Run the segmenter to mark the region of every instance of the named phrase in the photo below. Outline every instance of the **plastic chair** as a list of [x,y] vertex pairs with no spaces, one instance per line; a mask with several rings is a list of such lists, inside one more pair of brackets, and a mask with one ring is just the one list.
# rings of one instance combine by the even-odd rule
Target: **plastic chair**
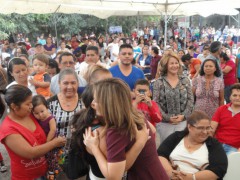
[[240,152],[235,152],[228,155],[228,167],[227,172],[224,178],[222,179],[225,180],[239,180],[240,178],[240,170],[239,166],[240,160]]

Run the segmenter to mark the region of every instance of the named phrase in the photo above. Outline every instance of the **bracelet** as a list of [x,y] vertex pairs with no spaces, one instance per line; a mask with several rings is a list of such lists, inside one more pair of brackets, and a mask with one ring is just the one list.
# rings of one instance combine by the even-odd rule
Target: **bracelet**
[[196,180],[196,178],[195,174],[192,174],[192,176],[193,180]]

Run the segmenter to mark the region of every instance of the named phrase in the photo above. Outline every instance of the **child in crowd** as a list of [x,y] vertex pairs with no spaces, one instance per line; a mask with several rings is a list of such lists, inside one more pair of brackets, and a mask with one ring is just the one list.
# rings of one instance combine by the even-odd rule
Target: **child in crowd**
[[3,173],[7,171],[7,167],[5,166],[1,152],[0,153],[0,172]]
[[49,60],[47,56],[43,54],[37,54],[33,59],[33,67],[34,73],[32,74],[33,78],[33,79],[30,80],[30,83],[35,86],[37,94],[39,94],[43,96],[47,99],[50,97],[50,86],[51,78],[47,72],[49,63]]
[[[40,95],[37,95],[33,97],[32,102],[33,108],[32,110],[33,114],[38,121],[40,125],[44,131],[47,137],[47,142],[51,141],[56,135],[56,123],[55,119],[48,109],[47,102],[44,97]],[[49,171],[48,174],[52,176],[53,176],[53,174],[57,175],[58,174],[60,169],[58,165],[58,161],[56,155],[56,151],[54,150],[52,151],[50,151],[47,155]]]
[[133,102],[133,106],[142,111],[149,122],[155,127],[156,127],[156,123],[157,123],[161,122],[162,118],[162,116],[159,110],[157,103],[150,98],[151,96],[150,86],[149,82],[145,79],[139,79],[135,84],[133,92],[135,93],[135,95],[136,99]]

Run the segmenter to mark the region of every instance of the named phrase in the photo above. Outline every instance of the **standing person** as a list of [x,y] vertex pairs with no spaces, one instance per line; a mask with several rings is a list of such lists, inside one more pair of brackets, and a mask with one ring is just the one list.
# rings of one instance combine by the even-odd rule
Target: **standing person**
[[193,93],[196,98],[195,106],[195,110],[199,110],[204,112],[210,117],[208,118],[212,118],[212,117],[218,107],[223,105],[224,103],[224,83],[222,78],[221,77],[221,71],[218,66],[216,61],[211,59],[206,59],[201,67],[200,72],[198,77],[194,78],[192,82],[193,86],[192,89]]
[[47,164],[44,155],[51,150],[57,147],[65,145],[66,139],[63,137],[59,137],[55,138],[51,141],[46,143],[46,136],[44,132],[36,120],[31,114],[32,106],[32,93],[27,87],[20,85],[13,85],[8,88],[5,94],[5,100],[8,106],[10,111],[4,120],[0,127],[0,140],[6,148],[10,157],[11,163],[11,179],[14,180],[24,179],[25,180],[32,180],[40,178],[46,174],[47,170]]
[[137,55],[136,62],[137,65],[136,66],[143,70],[144,74],[149,73],[150,73],[150,66],[152,58],[152,57],[149,52],[149,47],[148,45],[144,45],[142,49],[142,55],[141,53],[138,57]]
[[[136,127],[140,128],[144,126],[144,122],[146,122],[149,128],[149,123],[144,120],[144,116],[135,109],[132,105],[130,90],[128,86],[122,81],[118,79],[112,78],[113,79],[108,79],[97,82],[94,86],[94,98],[92,102],[92,108],[96,111],[96,115],[103,118],[105,124],[105,128],[107,153],[107,157],[104,156],[98,145],[98,135],[96,132],[92,133],[90,127],[85,131],[84,140],[84,144],[90,149],[97,161],[101,171],[106,179],[120,179],[123,177],[126,167],[126,151],[133,146],[136,135]],[[129,180],[137,179],[140,180],[147,180],[145,179],[154,180],[167,180],[168,178],[158,158],[156,151],[156,146],[152,131],[152,130],[149,131],[151,137],[147,142],[130,169],[128,170],[127,175]]]
[[220,55],[221,67],[223,75],[224,83],[225,87],[224,88],[224,96],[226,103],[229,103],[230,101],[229,96],[230,98],[230,91],[231,85],[235,84],[236,82],[236,67],[235,63],[231,60],[230,59],[227,55],[227,54],[222,52]]
[[46,41],[46,44],[42,47],[44,47],[44,53],[52,57],[53,59],[56,55],[56,46],[53,44],[52,39],[51,37],[48,37]]
[[154,46],[155,47],[152,47],[151,51],[152,59],[150,64],[151,74],[152,79],[155,79],[156,77],[158,65],[161,59],[161,56],[159,54],[159,50],[158,48]]
[[170,53],[164,56],[160,63],[160,77],[154,82],[153,87],[153,100],[159,105],[160,111],[163,117],[162,122],[157,125],[157,130],[160,135],[161,143],[171,134],[176,131],[183,130],[186,126],[186,118],[191,114],[193,107],[193,96],[190,82],[188,77],[182,75],[182,68],[180,63],[180,59],[178,57],[175,53]]
[[189,55],[191,54],[187,54],[182,56],[182,61],[184,62],[188,61],[189,67],[190,79],[193,79],[198,76],[201,65],[201,61],[198,59],[194,58],[191,56]]
[[71,116],[76,112],[83,108],[83,105],[81,100],[77,92],[78,87],[79,83],[78,81],[78,77],[74,70],[71,68],[64,68],[59,74],[59,78],[58,85],[59,83],[60,92],[49,99],[48,100],[48,106],[50,111],[55,118],[56,119],[57,129],[57,134],[61,134],[67,136],[67,137],[71,137],[71,132],[69,124],[70,122]]
[[32,74],[33,78],[29,80],[30,83],[35,86],[35,87],[37,94],[39,94],[43,96],[47,99],[50,97],[50,88],[51,78],[47,72],[47,68],[49,64],[49,60],[47,56],[43,54],[38,54],[40,55],[36,55],[33,60],[33,67],[34,73]]
[[133,57],[133,49],[131,45],[127,44],[124,44],[120,46],[119,53],[119,57],[120,61],[119,64],[110,68],[109,71],[112,73],[113,77],[116,77],[121,79],[126,82],[129,86],[131,90],[133,90],[135,82],[139,79],[145,79],[145,77],[142,70],[132,65]]
[[28,75],[28,68],[26,64],[22,59],[18,58],[14,58],[9,61],[7,70],[8,80],[9,85],[5,88],[7,89],[11,86],[17,84],[19,84],[29,88],[32,92],[34,96],[35,95],[37,94],[36,91],[35,86],[33,86],[30,82],[31,77],[29,76]]
[[240,82],[240,48],[239,46],[237,53],[236,60],[235,65],[236,63],[236,73],[237,81]]
[[[0,153],[0,172],[3,173],[7,171],[7,167],[5,165],[1,152]],[[0,97],[0,120],[3,116],[6,108],[1,96]],[[3,90],[4,89],[0,89],[1,93]]]
[[209,45],[205,45],[204,44],[202,53],[197,56],[197,59],[201,60],[202,64],[203,62],[209,54],[210,53],[209,49]]
[[[75,56],[71,53],[67,52],[64,52],[60,55],[59,60],[59,64],[60,72],[66,68],[70,68],[75,69],[75,64],[76,60]],[[50,90],[54,95],[59,93],[60,90],[59,85],[59,74],[57,74],[51,78]],[[84,87],[86,86],[86,82],[84,78],[80,75],[78,75],[78,80],[80,87]]]
[[[84,146],[83,139],[83,135],[88,127],[91,127],[93,132],[97,130],[100,135],[99,143],[101,150],[105,156],[107,155],[106,148],[106,139],[105,128],[104,123],[102,119],[97,117],[95,110],[91,106],[93,99],[93,85],[88,85],[85,89],[81,96],[84,104],[85,108],[75,114],[72,119],[71,124],[74,130],[72,135],[72,145],[73,149],[79,154],[83,155],[84,158],[90,166],[89,177],[92,180],[105,180],[105,179],[99,168],[98,164],[96,160],[88,148]],[[149,131],[145,125],[141,130],[136,129],[136,141],[129,151],[126,154],[126,169],[128,170],[132,165],[143,148],[149,136]]]
[[135,84],[134,91],[136,98],[133,102],[133,106],[140,110],[145,116],[146,119],[155,127],[156,127],[156,123],[157,123],[161,122],[162,118],[159,108],[156,102],[152,100],[151,99],[151,94],[150,85],[147,79],[139,79]]

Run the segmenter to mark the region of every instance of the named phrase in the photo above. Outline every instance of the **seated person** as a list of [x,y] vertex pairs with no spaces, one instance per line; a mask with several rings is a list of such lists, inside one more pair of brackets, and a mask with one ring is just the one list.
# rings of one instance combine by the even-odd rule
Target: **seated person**
[[232,85],[230,89],[230,103],[222,106],[218,108],[212,118],[211,126],[213,127],[213,132],[215,132],[215,138],[220,142],[221,142],[224,149],[227,154],[231,154],[230,153],[239,151],[240,145],[240,104],[239,100],[240,94],[240,83],[235,83],[237,84]]
[[171,179],[181,179],[202,180],[207,179],[211,180],[222,179],[227,171],[227,157],[220,143],[209,135],[212,130],[211,125],[211,121],[207,115],[203,112],[199,111],[195,111],[187,118],[187,128],[183,131],[178,131],[172,134],[162,143],[158,149],[158,154],[161,161],[167,173]]

